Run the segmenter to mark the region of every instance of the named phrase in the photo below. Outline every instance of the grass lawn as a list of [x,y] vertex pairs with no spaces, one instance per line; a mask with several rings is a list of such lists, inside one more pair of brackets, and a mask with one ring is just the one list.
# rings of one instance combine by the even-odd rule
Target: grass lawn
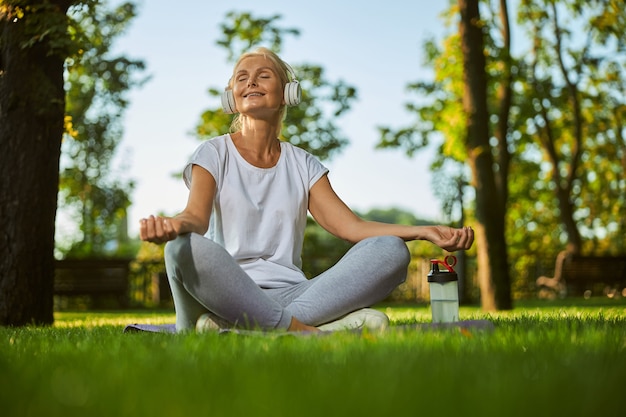
[[486,314],[473,307],[461,307],[461,319],[488,319],[496,325],[494,330],[461,331],[457,329],[422,330],[403,325],[430,322],[429,306],[376,306],[390,315],[393,327],[382,334],[337,333],[321,337],[272,334],[263,335],[122,333],[124,325],[137,322],[157,324],[174,322],[173,312],[134,311],[120,312],[57,312],[55,326],[46,328],[0,328],[0,417],[88,416],[152,416],[435,416],[626,416],[626,299],[587,299],[519,303],[513,311]]

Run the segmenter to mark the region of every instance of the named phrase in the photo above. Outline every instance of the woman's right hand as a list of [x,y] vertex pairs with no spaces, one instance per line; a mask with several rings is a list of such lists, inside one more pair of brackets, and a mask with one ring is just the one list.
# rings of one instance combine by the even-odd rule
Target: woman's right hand
[[158,244],[164,243],[168,241],[173,240],[178,236],[178,232],[175,226],[177,224],[177,220],[169,217],[157,216],[151,216],[141,219],[139,231],[141,240]]
[[174,217],[154,216],[152,215],[146,218],[140,219],[140,240],[161,244],[176,239],[179,235],[193,232],[198,234],[203,235],[207,232],[216,188],[216,184],[212,175],[205,169],[197,165],[193,165],[192,170],[192,178],[189,197],[186,208]]

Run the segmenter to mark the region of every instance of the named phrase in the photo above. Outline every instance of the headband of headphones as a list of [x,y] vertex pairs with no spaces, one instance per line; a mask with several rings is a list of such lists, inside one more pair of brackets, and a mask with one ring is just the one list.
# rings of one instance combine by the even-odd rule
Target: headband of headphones
[[[292,81],[286,84],[284,90],[284,99],[287,106],[294,106],[299,104],[301,100],[301,87],[292,68],[286,63],[284,63],[287,68],[288,72],[292,76]],[[221,102],[224,113],[229,114],[237,113],[234,97],[231,89],[227,87],[227,89],[221,94]]]

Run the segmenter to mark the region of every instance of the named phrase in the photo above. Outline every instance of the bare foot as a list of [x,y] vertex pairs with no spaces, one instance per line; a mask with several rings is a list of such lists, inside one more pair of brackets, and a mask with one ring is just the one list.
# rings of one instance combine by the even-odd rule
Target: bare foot
[[320,332],[320,331],[317,327],[307,325],[301,322],[296,318],[294,317],[293,316],[289,327],[287,330],[289,331],[298,332]]

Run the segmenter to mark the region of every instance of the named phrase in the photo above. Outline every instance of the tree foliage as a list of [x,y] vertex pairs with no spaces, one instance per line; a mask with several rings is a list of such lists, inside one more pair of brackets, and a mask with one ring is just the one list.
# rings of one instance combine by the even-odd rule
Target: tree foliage
[[[539,147],[541,154],[537,170],[540,183],[536,188],[549,189],[553,192],[543,203],[562,226],[563,235],[555,242],[560,246],[565,244],[570,252],[579,253],[612,248],[624,251],[623,205],[625,192],[623,127],[626,50],[624,46],[624,35],[626,28],[626,13],[620,1],[568,1],[556,2],[537,0],[520,2],[519,19],[532,41],[529,53],[524,55],[521,66],[525,82],[521,91],[525,99],[520,113],[522,117],[519,131],[523,138]],[[607,238],[614,241],[609,245],[599,243]],[[587,245],[583,245],[583,237],[589,240]]]
[[[490,132],[490,151],[493,156],[497,182],[508,177],[506,183],[497,185],[505,202],[506,239],[515,277],[514,286],[515,291],[528,291],[536,258],[554,255],[564,248],[585,253],[624,253],[626,165],[624,132],[626,48],[625,49],[626,12],[620,1],[538,0],[521,0],[511,15],[517,17],[517,24],[508,31],[514,35],[507,41],[507,23],[500,16],[506,2],[493,0],[480,2],[481,24],[484,32]],[[424,45],[426,65],[435,71],[434,79],[409,84],[417,99],[406,108],[416,116],[414,124],[399,128],[382,127],[379,146],[399,148],[410,154],[433,144],[439,144],[439,151],[433,166],[442,175],[449,175],[450,171],[467,176],[467,168],[462,168],[468,156],[460,142],[465,115],[460,109],[462,98],[458,34],[452,29],[443,40],[430,39]],[[455,5],[443,16],[450,27],[459,15]],[[507,81],[510,80],[510,114],[503,113]]]
[[128,106],[127,91],[143,82],[135,76],[144,69],[144,62],[123,56],[113,56],[113,43],[122,35],[137,12],[133,3],[127,2],[111,8],[104,1],[82,3],[71,8],[69,14],[71,21],[70,32],[80,46],[80,53],[68,61],[66,75],[66,133],[64,137],[59,205],[61,209],[70,213],[75,223],[80,225],[80,234],[68,248],[63,248],[66,256],[77,257],[104,255],[118,248],[106,246],[123,238],[125,226],[126,210],[130,203],[130,194],[133,188],[132,180],[116,178],[112,165],[116,150],[122,137],[122,118],[124,110]]
[[[352,101],[357,97],[357,90],[343,81],[331,82],[325,78],[324,69],[318,65],[304,63],[292,66],[302,87],[302,100],[299,105],[288,109],[282,134],[284,139],[312,153],[322,159],[330,158],[348,143],[348,139],[342,137],[336,119],[350,109]],[[224,36],[215,42],[226,49],[228,61],[234,63],[241,54],[257,46],[264,45],[280,54],[284,37],[290,35],[299,36],[299,30],[292,28],[282,28],[276,23],[282,16],[276,15],[266,18],[257,18],[248,13],[227,13],[225,22],[221,26]],[[232,117],[218,108],[204,111],[196,128],[196,136],[200,139],[206,139],[223,134],[229,130]],[[226,81],[223,88],[210,88],[209,94],[214,97],[219,97],[226,85]]]

